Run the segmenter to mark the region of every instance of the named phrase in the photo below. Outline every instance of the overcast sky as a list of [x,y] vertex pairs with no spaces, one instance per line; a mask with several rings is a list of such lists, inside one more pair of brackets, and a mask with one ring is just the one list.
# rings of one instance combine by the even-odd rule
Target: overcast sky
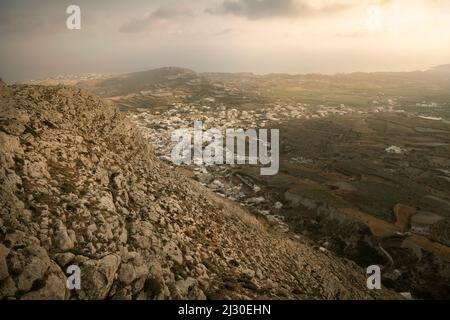
[[[59,74],[92,72],[101,73],[118,73],[145,70],[163,66],[179,66],[201,71],[269,73],[274,72],[299,73],[332,73],[362,71],[398,71],[424,69],[436,65],[450,63],[450,0],[198,0],[194,1],[178,0],[68,0],[21,0],[7,1],[1,0],[0,5],[0,77],[10,82]],[[67,30],[66,25],[66,9],[71,3],[81,7],[81,30]]]

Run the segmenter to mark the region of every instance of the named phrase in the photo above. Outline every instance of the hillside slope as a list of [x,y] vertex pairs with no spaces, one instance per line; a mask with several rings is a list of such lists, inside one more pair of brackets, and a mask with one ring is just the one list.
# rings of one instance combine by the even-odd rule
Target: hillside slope
[[[0,207],[0,298],[39,299],[47,298],[54,299],[160,299],[251,298],[274,299],[350,299],[397,298],[396,294],[384,290],[367,291],[364,270],[327,252],[321,252],[293,238],[267,230],[265,225],[235,204],[217,198],[199,184],[184,177],[156,159],[150,147],[134,127],[115,107],[83,90],[65,87],[15,86],[8,87],[0,82]],[[81,266],[81,290],[67,291],[66,286],[66,267],[73,264]]]

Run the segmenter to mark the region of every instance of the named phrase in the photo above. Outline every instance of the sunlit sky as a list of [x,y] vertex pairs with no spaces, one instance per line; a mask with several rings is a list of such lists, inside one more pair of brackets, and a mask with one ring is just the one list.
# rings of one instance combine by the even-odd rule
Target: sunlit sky
[[[393,71],[422,70],[437,65],[450,63],[450,0],[217,0],[127,0],[68,0],[17,0],[0,2],[0,77],[9,82],[69,73],[119,73],[145,70],[165,66],[180,66],[200,71],[273,73],[333,73],[363,71]],[[81,9],[81,30],[68,30],[66,26],[66,7],[76,3]]]

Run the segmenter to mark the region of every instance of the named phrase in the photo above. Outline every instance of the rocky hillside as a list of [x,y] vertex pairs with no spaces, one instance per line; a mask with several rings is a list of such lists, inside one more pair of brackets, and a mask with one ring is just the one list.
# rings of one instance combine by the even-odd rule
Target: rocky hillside
[[[365,271],[353,264],[311,247],[300,239],[277,233],[235,204],[219,198],[197,183],[184,177],[155,158],[151,148],[134,127],[115,107],[83,90],[65,87],[10,86],[0,83],[0,298],[13,299],[187,299],[248,298],[275,299],[347,299],[396,298],[396,294],[383,290],[367,291]],[[81,290],[66,290],[66,268],[73,263],[81,267]]]

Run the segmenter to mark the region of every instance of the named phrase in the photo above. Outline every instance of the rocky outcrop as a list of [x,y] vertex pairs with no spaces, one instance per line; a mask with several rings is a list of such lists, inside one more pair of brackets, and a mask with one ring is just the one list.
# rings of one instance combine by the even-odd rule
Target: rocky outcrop
[[[303,299],[307,298],[344,299],[394,298],[395,294],[385,290],[367,291],[365,272],[354,264],[313,248],[296,238],[269,230],[265,224],[234,203],[216,196],[198,183],[182,176],[157,159],[149,145],[132,124],[112,105],[82,90],[67,87],[11,86],[0,84],[0,208],[0,299],[190,299],[223,298]],[[67,267],[77,265],[81,272],[81,289],[67,289]]]

